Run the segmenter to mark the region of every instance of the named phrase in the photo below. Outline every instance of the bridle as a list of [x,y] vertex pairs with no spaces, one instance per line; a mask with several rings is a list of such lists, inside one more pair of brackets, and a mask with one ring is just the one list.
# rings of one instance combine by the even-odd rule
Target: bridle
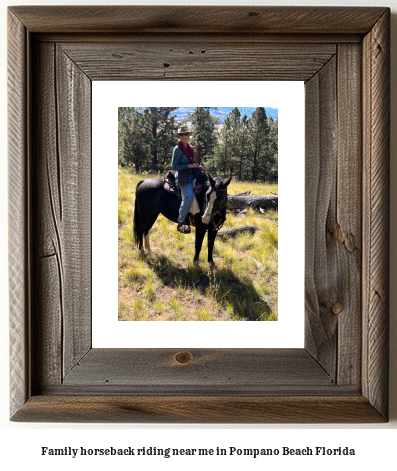
[[[226,218],[223,218],[221,211],[226,208],[227,202],[227,188],[223,189],[217,189],[210,187],[208,191],[206,192],[205,197],[204,204],[204,208],[207,208],[208,202],[208,198],[212,191],[221,192],[223,192],[223,194],[221,202],[220,207],[216,209],[216,210],[209,214],[206,214],[206,216],[210,217],[210,222],[215,226],[214,230],[218,231],[222,227],[224,223]],[[219,222],[215,225],[214,219],[216,215],[220,216]]]

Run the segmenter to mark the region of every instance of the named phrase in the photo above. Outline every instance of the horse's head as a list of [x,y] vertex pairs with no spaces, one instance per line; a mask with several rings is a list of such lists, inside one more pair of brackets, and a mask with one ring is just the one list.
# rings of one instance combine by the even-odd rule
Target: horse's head
[[220,176],[214,179],[208,174],[210,185],[205,195],[204,211],[202,219],[205,224],[213,223],[216,229],[217,231],[224,222],[226,218],[227,191],[227,187],[232,179],[230,177],[225,183]]

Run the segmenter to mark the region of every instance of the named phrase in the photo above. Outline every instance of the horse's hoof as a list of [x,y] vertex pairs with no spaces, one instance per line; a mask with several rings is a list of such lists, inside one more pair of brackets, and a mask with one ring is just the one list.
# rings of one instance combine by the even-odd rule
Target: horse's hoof
[[215,262],[214,261],[210,261],[209,263],[209,267],[212,269],[216,268]]
[[199,265],[199,261],[198,260],[194,260],[193,264],[194,264],[195,267],[198,267]]

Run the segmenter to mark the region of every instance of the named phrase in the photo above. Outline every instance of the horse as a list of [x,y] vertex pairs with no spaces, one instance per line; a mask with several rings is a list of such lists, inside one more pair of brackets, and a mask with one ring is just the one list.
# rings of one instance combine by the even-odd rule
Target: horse
[[[151,252],[149,237],[149,232],[160,213],[176,224],[179,213],[179,199],[164,189],[164,179],[160,178],[140,180],[136,188],[135,208],[133,228],[135,245],[143,252],[143,238],[146,251]],[[224,182],[221,177],[212,178],[209,174],[209,188],[196,196],[200,211],[194,217],[194,225],[196,229],[195,240],[195,251],[193,263],[197,265],[206,231],[208,235],[208,263],[213,264],[213,248],[217,233],[222,226],[226,219],[227,188],[232,178]]]

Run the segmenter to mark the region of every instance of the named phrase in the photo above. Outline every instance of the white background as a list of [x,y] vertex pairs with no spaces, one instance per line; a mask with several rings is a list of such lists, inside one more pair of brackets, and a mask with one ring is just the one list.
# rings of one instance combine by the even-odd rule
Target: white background
[[[150,82],[106,82],[98,81],[92,83],[93,101],[93,187],[93,238],[93,348],[179,348],[183,338],[183,348],[302,348],[304,344],[304,205],[288,204],[292,201],[304,201],[304,82],[251,82],[249,88],[238,82],[156,82],[155,86]],[[175,106],[176,102],[182,107],[203,105],[252,107],[263,106],[278,108],[279,124],[279,289],[279,321],[273,322],[118,322],[117,317],[118,288],[117,256],[118,245],[117,220],[117,188],[118,183],[117,160],[118,133],[117,116],[118,106]],[[178,93],[179,89],[188,89],[189,93],[182,103],[178,103]],[[235,89],[244,90],[244,94],[231,100]],[[187,242],[193,238],[193,234],[187,237]]]
[[[397,325],[396,319],[397,297],[396,283],[397,265],[396,239],[397,233],[397,167],[395,157],[397,153],[397,106],[396,97],[397,75],[397,0],[364,0],[356,1],[340,0],[336,3],[320,0],[300,3],[306,5],[374,5],[391,6],[392,12],[391,125],[391,285],[390,297],[391,327],[390,376],[390,423],[383,425],[273,426],[269,425],[247,426],[194,426],[105,425],[23,424],[10,423],[8,419],[8,321],[7,252],[7,195],[6,130],[6,6],[13,4],[43,4],[47,2],[6,2],[1,0],[0,22],[1,46],[1,89],[0,192],[2,203],[0,207],[1,230],[0,299],[0,347],[1,351],[0,372],[1,387],[0,394],[0,432],[1,436],[0,463],[4,469],[38,469],[47,470],[85,469],[91,465],[97,469],[104,470],[116,465],[119,470],[146,469],[159,466],[163,469],[200,469],[204,466],[209,469],[219,469],[222,464],[232,469],[264,469],[268,466],[288,466],[300,470],[328,470],[357,468],[361,470],[386,469],[396,469],[395,445],[397,441]],[[337,457],[333,458],[313,457],[258,458],[220,459],[211,458],[193,459],[186,458],[172,459],[155,458],[151,460],[132,461],[128,458],[112,459],[108,458],[72,461],[72,458],[41,458],[40,446],[65,447],[143,446],[172,447],[197,447],[234,446],[242,448],[253,447],[313,447],[321,445],[355,447],[357,455],[353,457]],[[232,2],[218,1],[217,4],[249,5],[263,5],[267,2]],[[85,4],[110,4],[109,0],[92,2],[85,0]],[[271,4],[286,5],[293,2],[272,0]],[[187,4],[215,4],[210,2],[192,1]],[[156,4],[183,4],[183,2],[159,2]],[[81,4],[81,1],[69,1],[64,4]],[[56,0],[52,0],[46,4],[62,4]],[[150,4],[151,2],[140,0],[139,4]]]

